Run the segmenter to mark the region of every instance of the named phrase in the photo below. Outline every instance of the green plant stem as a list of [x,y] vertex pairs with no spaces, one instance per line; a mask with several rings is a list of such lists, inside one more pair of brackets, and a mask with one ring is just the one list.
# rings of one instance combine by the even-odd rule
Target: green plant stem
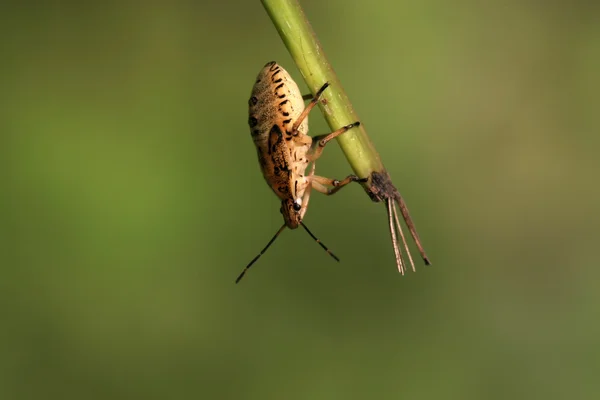
[[[298,1],[294,0],[261,0],[265,8],[302,75],[313,94],[326,82],[330,82],[330,86],[325,92],[323,96],[326,101],[319,104],[332,131],[359,120],[337,76],[328,61],[323,50]],[[370,177],[373,172],[384,173],[385,169],[376,150],[366,132],[363,123],[358,128],[354,128],[336,138],[348,161],[357,176],[362,177]],[[372,197],[371,184],[371,179],[364,186],[368,194]]]
[[[261,0],[266,10],[313,94],[327,81],[331,85],[324,93],[324,101],[318,103],[332,131],[359,120],[337,76],[328,61],[314,31],[305,16],[297,0]],[[371,199],[376,202],[384,201],[387,205],[389,226],[399,271],[403,274],[406,269],[398,243],[398,236],[401,240],[413,270],[414,264],[398,219],[397,205],[425,263],[430,264],[412,221],[405,202],[391,180],[381,161],[380,157],[364,129],[364,123],[357,128],[353,128],[336,138],[349,163],[357,176],[369,178],[363,187]]]

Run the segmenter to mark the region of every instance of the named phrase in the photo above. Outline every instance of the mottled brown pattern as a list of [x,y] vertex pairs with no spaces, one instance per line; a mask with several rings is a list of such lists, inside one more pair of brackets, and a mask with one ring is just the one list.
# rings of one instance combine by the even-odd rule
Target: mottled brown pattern
[[[249,123],[252,130],[252,136],[256,146],[261,169],[267,183],[282,201],[291,199],[293,203],[301,200],[310,181],[303,175],[309,163],[306,155],[313,141],[307,136],[308,124],[308,118],[304,119],[297,130],[297,136],[291,137],[292,122],[298,118],[304,109],[304,101],[297,85],[284,68],[275,63],[268,63],[259,74],[251,94],[249,105]],[[292,229],[297,227],[300,218],[295,218],[284,211],[284,216]],[[296,176],[299,172],[302,176]]]
[[[269,247],[285,227],[294,229],[301,225],[314,240],[334,259],[339,260],[318,238],[314,236],[302,221],[307,209],[311,188],[329,195],[334,193],[349,182],[364,182],[354,176],[347,177],[342,183],[314,175],[315,166],[314,161],[319,158],[326,143],[350,129],[359,125],[358,121],[345,126],[331,133],[317,137],[313,146],[313,139],[307,135],[308,127],[308,114],[314,107],[329,84],[325,82],[314,96],[302,96],[297,85],[283,68],[273,61],[265,65],[258,75],[249,100],[249,122],[252,138],[256,146],[260,168],[267,183],[281,201],[281,211],[285,222],[261,252],[251,261],[237,278],[236,283],[240,281],[246,272]],[[337,182],[338,186],[330,190],[323,185],[329,182]],[[304,173],[310,161],[313,163],[309,174]],[[304,103],[305,98],[311,100],[306,109]]]

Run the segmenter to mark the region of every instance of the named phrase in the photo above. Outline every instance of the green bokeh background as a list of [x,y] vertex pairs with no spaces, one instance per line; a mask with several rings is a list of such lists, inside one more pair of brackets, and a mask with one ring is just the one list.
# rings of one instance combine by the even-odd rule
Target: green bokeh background
[[[597,255],[599,216],[600,7],[593,2],[480,1],[360,2],[338,1],[303,1],[306,12],[361,119],[408,205],[433,264],[401,277],[396,271],[383,205],[370,202],[357,184],[330,198],[314,194],[305,222],[343,261],[335,264],[303,231],[286,231],[239,285],[232,283],[245,264],[261,249],[282,222],[277,200],[262,180],[247,123],[247,100],[256,75],[266,61],[277,60],[306,88],[259,2],[105,2],[95,5],[68,2],[4,3],[0,8],[0,399],[439,399],[593,399],[600,395],[600,297]],[[335,143],[327,149],[319,165],[320,174],[340,178],[351,172]],[[318,110],[311,117],[312,134],[329,130]]]

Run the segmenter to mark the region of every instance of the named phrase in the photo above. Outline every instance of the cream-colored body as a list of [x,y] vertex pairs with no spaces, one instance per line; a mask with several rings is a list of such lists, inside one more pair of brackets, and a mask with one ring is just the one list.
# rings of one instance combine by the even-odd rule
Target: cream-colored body
[[306,189],[310,183],[310,178],[304,175],[309,162],[308,154],[312,143],[312,138],[307,135],[308,129],[308,116],[304,117],[302,121],[294,131],[293,126],[305,109],[303,97],[298,87],[286,70],[274,62],[270,62],[260,72],[253,88],[249,102],[249,123],[253,140],[256,146],[260,165],[262,173],[270,187],[281,200],[291,200],[295,203],[301,205]]
[[[249,124],[252,137],[256,147],[261,170],[266,181],[273,191],[281,200],[281,209],[284,219],[284,224],[267,245],[246,267],[238,277],[236,283],[240,280],[248,269],[268,248],[285,227],[295,229],[300,225],[335,259],[339,261],[308,229],[302,221],[307,209],[311,188],[330,196],[350,182],[362,182],[366,181],[351,174],[342,181],[314,175],[315,160],[319,158],[325,145],[331,140],[359,124],[355,122],[328,134],[311,138],[308,134],[308,113],[314,108],[323,92],[330,85],[326,82],[317,92],[308,105],[304,107],[304,99],[297,85],[286,71],[275,62],[268,62],[258,75],[249,100]],[[312,162],[310,172],[306,174],[307,166]]]

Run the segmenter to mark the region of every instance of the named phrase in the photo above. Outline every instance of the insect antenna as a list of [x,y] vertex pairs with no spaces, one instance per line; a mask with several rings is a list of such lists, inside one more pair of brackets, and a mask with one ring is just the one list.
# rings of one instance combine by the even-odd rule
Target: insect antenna
[[261,257],[275,240],[284,229],[285,229],[286,225],[284,224],[275,234],[265,247],[258,255],[254,257],[250,263],[245,267],[238,277],[235,282],[237,284],[243,277],[248,269]]
[[299,222],[302,226],[307,232],[323,249],[332,257],[337,261],[340,262],[339,258],[330,251],[308,228],[303,222]]

